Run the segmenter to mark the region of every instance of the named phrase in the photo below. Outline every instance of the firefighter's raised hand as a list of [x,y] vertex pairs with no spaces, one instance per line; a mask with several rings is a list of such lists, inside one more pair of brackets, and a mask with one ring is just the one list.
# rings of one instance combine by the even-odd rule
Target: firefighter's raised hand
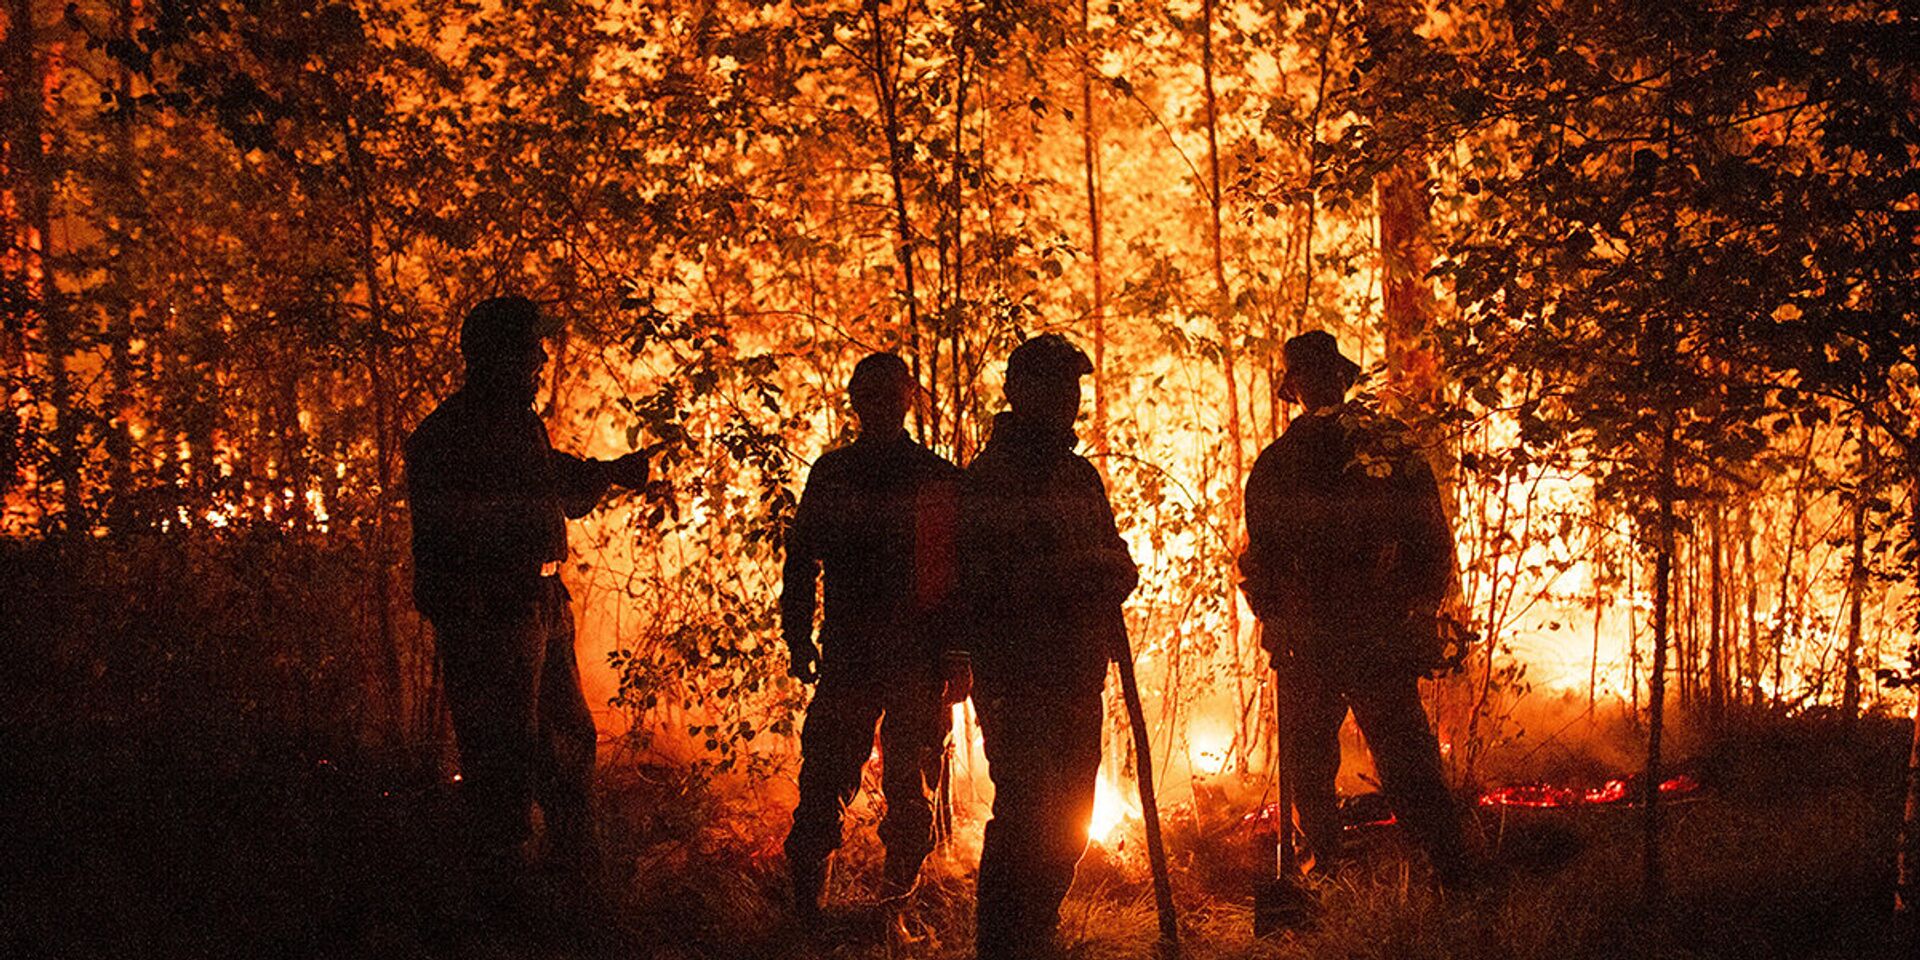
[[788,643],[789,653],[789,661],[788,675],[803,683],[812,683],[817,680],[820,656],[817,646],[809,639],[796,639],[790,638]]
[[660,445],[656,444],[635,452],[629,453],[610,462],[608,466],[608,477],[614,484],[636,490],[646,487],[650,477],[650,460],[658,452]]

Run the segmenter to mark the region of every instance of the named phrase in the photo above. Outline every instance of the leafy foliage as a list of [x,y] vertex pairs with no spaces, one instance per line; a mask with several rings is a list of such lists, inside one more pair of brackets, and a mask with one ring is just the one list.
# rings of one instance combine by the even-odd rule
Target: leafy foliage
[[[740,769],[787,744],[800,692],[781,678],[772,625],[781,531],[811,457],[852,432],[841,390],[854,359],[876,348],[902,351],[927,389],[912,429],[961,462],[985,439],[1006,349],[1036,331],[1068,331],[1100,358],[1087,437],[1146,578],[1129,609],[1159,743],[1175,752],[1198,715],[1230,716],[1236,764],[1255,762],[1266,737],[1257,646],[1230,583],[1244,465],[1285,427],[1279,347],[1291,333],[1327,327],[1369,368],[1367,387],[1434,455],[1456,504],[1469,670],[1435,689],[1443,730],[1466,760],[1514,733],[1508,707],[1540,687],[1604,686],[1636,704],[1646,677],[1639,634],[1651,594],[1644,548],[1671,532],[1683,590],[1681,689],[1706,688],[1712,649],[1733,697],[1784,710],[1829,696],[1836,639],[1820,622],[1853,580],[1814,545],[1852,497],[1869,499],[1872,599],[1911,597],[1917,406],[1915,10],[1829,3],[1377,4],[1086,5],[982,2],[610,3],[552,0],[492,9],[460,0],[268,0],[202,4],[14,3],[6,43],[9,103],[0,283],[4,529],[17,539],[289,536],[294,551],[363,558],[358,577],[339,585],[390,649],[405,639],[404,494],[396,444],[456,378],[456,320],[479,298],[512,289],[542,298],[564,326],[541,405],[559,445],[600,456],[665,442],[658,482],[574,529],[589,686],[641,749]],[[388,702],[429,704],[407,657],[374,655]],[[1550,661],[1571,642],[1575,613],[1593,616],[1594,647],[1576,667]],[[1879,616],[1863,656],[1873,666],[1899,631]]]

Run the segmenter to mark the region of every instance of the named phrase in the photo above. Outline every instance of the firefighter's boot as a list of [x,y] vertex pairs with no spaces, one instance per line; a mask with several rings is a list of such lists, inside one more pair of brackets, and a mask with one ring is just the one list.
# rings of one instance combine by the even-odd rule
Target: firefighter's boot
[[800,857],[789,859],[789,877],[791,885],[795,914],[804,923],[811,925],[817,922],[821,915],[820,901],[824,890],[828,866],[827,859],[819,857]]

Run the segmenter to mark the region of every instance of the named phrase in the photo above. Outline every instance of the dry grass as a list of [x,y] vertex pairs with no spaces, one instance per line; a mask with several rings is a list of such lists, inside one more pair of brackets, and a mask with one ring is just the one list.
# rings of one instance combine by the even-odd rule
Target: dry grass
[[[193,763],[114,760],[129,753],[70,744],[60,756],[24,757],[0,822],[12,845],[1,900],[0,953],[10,957],[441,957],[847,958],[962,958],[971,955],[975,850],[966,840],[937,855],[910,912],[874,908],[881,859],[868,806],[859,806],[831,885],[834,922],[825,936],[807,937],[787,909],[779,847],[789,800],[763,785],[751,792],[715,790],[682,771],[612,767],[602,773],[602,805],[612,893],[603,903],[571,902],[579,927],[605,936],[530,944],[478,941],[459,930],[456,810],[446,783],[376,766],[208,780]],[[1526,814],[1487,824],[1504,878],[1478,897],[1440,897],[1390,833],[1370,839],[1359,864],[1316,886],[1321,908],[1316,925],[1263,941],[1251,937],[1250,881],[1254,852],[1217,817],[1205,826],[1173,811],[1169,831],[1187,958],[1490,958],[1524,960],[1649,957],[1749,959],[1906,957],[1887,923],[1903,729],[1870,729],[1864,746],[1840,747],[1831,730],[1800,722],[1730,736],[1703,754],[1697,768],[1709,786],[1703,800],[1672,808],[1667,849],[1672,893],[1660,910],[1640,906],[1638,817],[1626,810]],[[1156,929],[1150,889],[1131,842],[1119,855],[1091,852],[1063,912],[1063,932],[1075,960],[1152,956]]]
[[[1321,910],[1313,926],[1260,941],[1251,936],[1250,871],[1253,856],[1231,857],[1226,837],[1172,829],[1185,957],[1566,960],[1570,958],[1693,958],[1906,957],[1889,923],[1890,844],[1897,812],[1897,728],[1880,731],[1870,748],[1840,748],[1824,729],[1788,727],[1729,737],[1703,756],[1700,767],[1713,781],[1704,798],[1669,809],[1669,898],[1652,910],[1640,903],[1640,820],[1636,810],[1513,812],[1505,819],[1482,817],[1500,879],[1472,896],[1443,896],[1391,832],[1372,836],[1359,863],[1313,884]],[[810,941],[785,917],[775,847],[783,823],[777,813],[760,819],[761,834],[700,862],[685,861],[679,895],[700,905],[649,931],[653,942],[672,941],[689,957],[962,958],[971,951],[972,855],[937,855],[912,911],[899,915],[865,906],[877,888],[880,852],[868,824],[858,824],[838,861],[831,891],[839,920],[825,938]],[[1096,847],[1089,854],[1063,911],[1062,934],[1075,960],[1153,957],[1157,922],[1143,870],[1130,849],[1116,856]],[[659,903],[658,878],[636,886],[635,901]],[[727,919],[722,923],[689,922],[701,914]],[[719,926],[733,932],[729,938],[708,935]]]

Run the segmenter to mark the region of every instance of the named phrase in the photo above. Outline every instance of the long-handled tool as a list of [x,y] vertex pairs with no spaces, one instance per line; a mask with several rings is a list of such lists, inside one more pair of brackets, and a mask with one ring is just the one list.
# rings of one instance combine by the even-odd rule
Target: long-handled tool
[[1286,740],[1288,731],[1285,680],[1277,667],[1273,674],[1275,713],[1277,808],[1275,873],[1271,876],[1256,877],[1254,888],[1254,933],[1256,937],[1266,937],[1285,929],[1304,925],[1310,920],[1314,899],[1301,880],[1295,841],[1293,784],[1287,768]]
[[944,846],[952,840],[954,827],[954,805],[952,787],[955,772],[953,736],[949,735],[942,747],[942,767],[936,794],[935,813],[935,835],[937,845]]
[[1117,660],[1122,693],[1135,750],[1137,774],[1149,859],[1159,921],[1161,951],[1166,960],[1178,958],[1178,925],[1172,896],[1167,860],[1158,812],[1153,780],[1152,754],[1130,648],[1122,633],[1122,655]]

